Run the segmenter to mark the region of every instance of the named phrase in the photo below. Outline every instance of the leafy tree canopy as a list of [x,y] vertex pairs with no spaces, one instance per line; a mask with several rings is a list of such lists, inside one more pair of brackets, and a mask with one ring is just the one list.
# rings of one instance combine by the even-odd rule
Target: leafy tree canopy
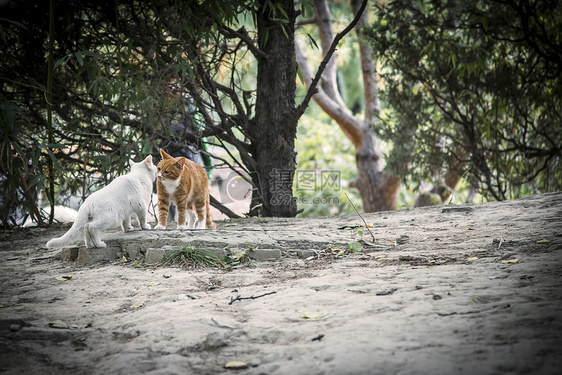
[[[0,153],[0,187],[5,198],[0,205],[0,221],[6,226],[13,218],[14,206],[26,203],[24,210],[33,213],[38,192],[51,181],[57,183],[56,191],[87,196],[91,188],[96,189],[123,173],[129,159],[140,159],[141,155],[152,153],[163,141],[194,146],[205,154],[204,142],[213,142],[220,146],[230,144],[235,151],[224,162],[250,173],[256,171],[255,150],[247,131],[255,117],[256,78],[249,84],[243,78],[244,66],[248,60],[265,59],[265,53],[260,50],[287,23],[288,13],[279,2],[244,0],[235,1],[227,0],[138,1],[80,0],[54,1],[54,12],[50,12],[49,1],[37,0],[27,2],[11,1],[1,6],[0,33],[0,103],[1,116]],[[51,51],[54,55],[52,82],[52,98],[49,98],[47,57]],[[260,46],[256,42],[256,25],[263,16],[271,22],[261,32]],[[53,44],[49,45],[50,15],[54,13]],[[49,123],[46,102],[50,102],[52,109],[52,128]],[[56,167],[56,174],[47,173],[49,162]],[[244,23],[253,25],[254,30],[246,31]]]
[[387,106],[383,111],[376,131],[391,145],[386,165],[395,173],[416,183],[444,175],[447,170],[472,176],[473,182],[481,185],[483,195],[501,200],[527,194],[561,190],[562,184],[562,61],[562,3],[555,0],[536,1],[494,0],[462,1],[449,0],[423,1],[397,0],[379,7],[375,13],[376,20],[366,35],[370,41],[381,68],[380,75],[384,84],[382,95]]

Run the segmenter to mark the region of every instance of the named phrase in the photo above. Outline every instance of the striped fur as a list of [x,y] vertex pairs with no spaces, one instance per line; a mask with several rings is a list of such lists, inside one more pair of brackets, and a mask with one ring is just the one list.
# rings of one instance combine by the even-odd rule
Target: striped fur
[[161,149],[162,160],[158,165],[157,193],[158,197],[158,224],[155,229],[166,229],[168,212],[171,202],[176,205],[178,213],[178,229],[215,229],[216,225],[211,219],[210,215],[208,178],[204,169],[197,164],[183,157],[179,158],[173,158]]

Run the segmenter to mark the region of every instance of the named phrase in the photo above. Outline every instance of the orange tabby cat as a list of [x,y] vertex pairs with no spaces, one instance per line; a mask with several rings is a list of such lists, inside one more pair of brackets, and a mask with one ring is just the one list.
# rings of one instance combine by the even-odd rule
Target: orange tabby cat
[[[215,229],[216,225],[211,219],[209,205],[210,200],[209,195],[208,178],[204,169],[196,163],[183,157],[177,158],[173,158],[161,149],[160,151],[162,159],[158,165],[157,189],[158,201],[158,224],[154,229],[161,230],[166,229],[168,212],[171,201],[176,205],[178,213],[177,229],[204,229],[205,227],[209,229]],[[188,219],[186,224],[186,215],[187,213]]]

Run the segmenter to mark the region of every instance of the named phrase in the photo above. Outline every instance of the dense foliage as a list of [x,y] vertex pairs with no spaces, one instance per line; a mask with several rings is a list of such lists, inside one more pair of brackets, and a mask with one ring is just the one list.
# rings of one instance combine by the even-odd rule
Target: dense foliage
[[[250,139],[247,135],[249,124],[254,118],[256,80],[255,71],[249,84],[242,79],[244,67],[248,60],[265,55],[256,43],[256,25],[261,16],[271,21],[261,34],[262,46],[287,22],[287,13],[277,1],[192,1],[81,0],[53,1],[54,11],[49,8],[49,0],[23,2],[9,1],[1,6],[0,33],[0,108],[1,112],[0,161],[2,201],[0,219],[3,225],[13,224],[17,209],[39,216],[35,209],[38,191],[44,190],[51,201],[54,192],[85,196],[125,171],[129,159],[141,160],[143,154],[156,154],[157,147],[170,143],[188,147],[207,156],[205,143],[212,142],[220,147],[230,146],[229,157],[216,159],[250,173],[257,168]],[[244,22],[254,26],[254,31],[245,31]],[[50,25],[50,14],[55,15]]]
[[555,0],[536,1],[494,0],[464,1],[447,0],[425,1],[395,0],[375,10],[376,20],[367,34],[381,67],[380,75],[384,84],[382,100],[388,104],[376,129],[391,147],[386,163],[393,172],[413,182],[436,179],[450,169],[468,177],[480,185],[485,196],[500,200],[532,193],[561,190],[562,184],[562,61],[562,3]]
[[[286,150],[285,158],[295,161],[291,131],[276,136],[261,123],[286,129],[297,123],[290,113],[274,121],[266,117],[271,111],[267,103],[258,105],[258,67],[275,53],[293,56],[265,44],[291,36],[288,8],[294,21],[293,2],[257,0],[108,1],[77,0],[55,1],[36,0],[27,2],[7,1],[0,8],[0,223],[8,226],[27,212],[40,219],[36,204],[41,190],[47,199],[61,201],[68,195],[85,196],[124,172],[129,159],[139,160],[163,144],[186,146],[208,157],[207,144],[225,149],[213,161],[237,168],[256,190],[267,172],[258,167],[277,168],[271,155],[282,155],[265,138],[278,139]],[[562,4],[557,1],[482,0],[465,2],[452,0],[418,1],[395,0],[375,9],[373,25],[365,34],[378,60],[383,109],[374,130],[387,142],[386,169],[408,181],[407,195],[416,190],[411,187],[425,180],[434,181],[450,170],[481,186],[481,193],[495,200],[562,189]],[[321,125],[329,121],[317,115],[299,128],[297,170],[340,171],[341,190],[294,189],[306,214],[327,214],[345,211],[344,192],[353,178],[351,146],[338,137],[322,138]],[[339,92],[353,112],[363,110],[356,41],[340,44],[339,82]],[[340,205],[303,206],[303,199],[337,197]],[[315,42],[310,27],[296,32],[313,46]],[[330,3],[331,12],[338,18],[348,4]],[[292,80],[264,71],[264,80]],[[303,18],[310,14],[310,2],[302,1]],[[294,101],[294,92],[287,97],[289,113]],[[272,91],[262,87],[262,94]]]

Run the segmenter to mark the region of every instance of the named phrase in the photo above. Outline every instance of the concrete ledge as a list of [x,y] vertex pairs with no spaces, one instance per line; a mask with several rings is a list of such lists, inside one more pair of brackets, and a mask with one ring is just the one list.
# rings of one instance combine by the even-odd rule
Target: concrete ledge
[[308,249],[304,250],[294,250],[294,254],[295,252],[297,256],[301,258],[308,258],[312,256],[316,256],[317,254],[317,252],[312,249]]
[[151,265],[155,265],[159,264],[163,261],[171,254],[179,248],[175,246],[164,246],[161,248],[151,248],[147,249],[144,259],[145,264]]
[[[281,222],[271,227],[264,226],[261,222],[244,228],[208,230],[181,230],[173,229],[161,231],[151,230],[135,230],[131,232],[111,231],[102,234],[102,240],[106,242],[109,247],[88,249],[82,246],[62,250],[61,259],[65,261],[72,261],[78,264],[87,266],[101,262],[112,262],[120,259],[124,256],[128,261],[135,261],[153,265],[161,263],[172,252],[185,246],[191,246],[207,250],[222,259],[228,254],[234,254],[240,251],[245,251],[249,257],[257,261],[268,260],[280,260],[284,251],[292,252],[298,249],[321,249],[332,243],[345,243],[344,237],[349,235],[329,228],[317,228],[303,233],[287,227],[286,222]],[[314,255],[313,251],[300,251],[298,255],[305,258]]]
[[61,257],[60,257],[62,261],[76,261],[78,254],[80,248],[76,247],[72,248],[63,248],[61,251]]
[[281,258],[281,250],[277,249],[255,249],[251,251],[247,251],[246,254],[252,259],[257,261],[270,260],[277,260]]
[[105,262],[111,262],[122,258],[122,251],[120,246],[113,246],[109,246],[105,248],[89,248],[84,247],[76,248],[66,248],[61,250],[61,260],[66,261],[75,261],[78,265],[88,266],[96,263]]

